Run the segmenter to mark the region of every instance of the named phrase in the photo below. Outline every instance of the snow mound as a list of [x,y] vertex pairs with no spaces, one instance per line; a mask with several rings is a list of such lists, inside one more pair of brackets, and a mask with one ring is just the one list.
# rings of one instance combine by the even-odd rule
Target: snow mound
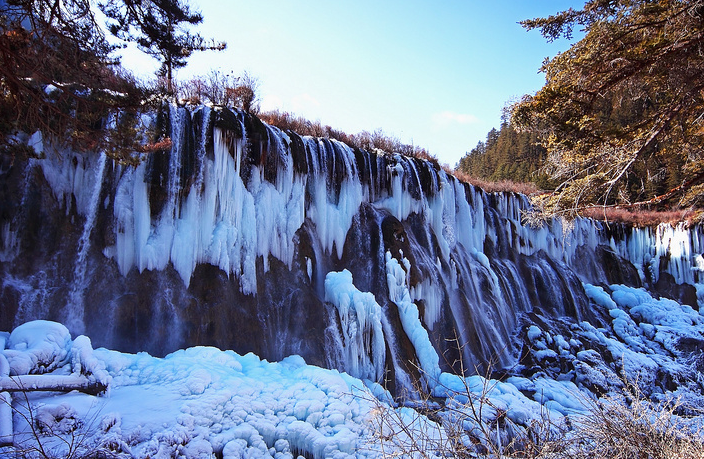
[[[76,369],[109,379],[111,384],[109,396],[97,397],[78,393],[41,395],[29,405],[42,429],[55,435],[67,434],[84,428],[94,444],[111,445],[133,458],[178,457],[192,458],[233,457],[269,458],[292,457],[342,458],[359,457],[369,433],[366,420],[372,408],[371,396],[360,380],[340,372],[309,366],[300,356],[291,356],[279,362],[268,362],[252,354],[242,355],[209,347],[198,347],[177,351],[161,359],[143,353],[131,355],[103,349],[93,350],[87,337],[81,336],[72,342],[63,325],[40,321],[19,326],[11,335],[13,362],[45,362],[39,367],[26,364],[20,369],[31,372],[51,367],[57,373],[68,373]],[[14,428],[21,441],[31,438],[31,428],[21,425]],[[93,426],[88,423],[80,420],[93,420]]]
[[[83,375],[88,377],[92,381],[108,387],[112,379],[105,369],[105,365],[103,361],[95,357],[93,348],[90,339],[82,334],[73,341],[67,328],[62,324],[44,320],[37,320],[20,325],[9,334],[5,341],[7,348],[0,348],[0,363],[6,361],[9,367],[7,373],[12,376],[49,373]],[[5,375],[5,370],[0,369],[0,376]]]
[[26,323],[17,327],[11,332],[7,344],[7,348],[3,352],[9,363],[11,375],[20,375],[34,373],[40,374],[52,371],[68,363],[70,356],[71,335],[64,325],[48,321],[40,320]]

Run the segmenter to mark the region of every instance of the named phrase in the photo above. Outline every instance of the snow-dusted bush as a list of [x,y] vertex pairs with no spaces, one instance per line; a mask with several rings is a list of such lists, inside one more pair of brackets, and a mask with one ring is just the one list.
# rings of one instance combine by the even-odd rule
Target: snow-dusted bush
[[455,378],[463,382],[464,390],[456,391],[443,401],[428,398],[412,408],[395,408],[378,403],[371,420],[374,431],[374,448],[384,457],[442,458],[567,459],[701,459],[704,455],[704,427],[700,416],[683,416],[693,412],[679,399],[669,399],[659,403],[652,402],[640,390],[637,384],[624,381],[622,393],[597,399],[575,392],[573,396],[582,408],[564,416],[546,409],[540,411],[540,415],[522,419],[516,417],[514,404],[508,411],[499,396],[502,383],[474,376],[470,378]]

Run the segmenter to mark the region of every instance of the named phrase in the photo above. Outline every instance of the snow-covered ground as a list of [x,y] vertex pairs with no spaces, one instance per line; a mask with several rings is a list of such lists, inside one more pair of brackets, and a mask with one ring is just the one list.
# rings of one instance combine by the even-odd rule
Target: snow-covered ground
[[[425,432],[423,436],[441,442],[445,434],[442,427],[408,407],[397,407],[380,385],[339,372],[309,365],[299,356],[290,356],[279,362],[268,362],[252,354],[242,355],[204,346],[180,350],[163,358],[92,348],[88,336],[71,337],[63,325],[42,320],[22,324],[10,333],[0,333],[0,382],[5,386],[27,374],[44,374],[46,383],[86,379],[108,386],[106,392],[97,396],[76,392],[15,392],[12,399],[14,446],[0,447],[0,457],[11,456],[16,449],[40,447],[59,452],[69,449],[103,449],[123,458],[310,458],[377,457],[392,450],[399,435],[390,430],[402,423]],[[500,382],[475,376],[464,378],[446,373],[424,378],[436,395],[448,397],[446,404],[454,414],[471,411],[472,406],[483,405],[482,419],[466,416],[464,426],[477,440],[486,441],[481,432],[503,415],[516,430],[547,414],[555,421],[584,411],[583,401],[594,392],[610,393],[619,389],[626,380],[643,386],[652,401],[673,396],[702,407],[701,345],[704,341],[704,318],[695,310],[672,301],[652,298],[645,290],[620,286],[602,287],[584,285],[589,296],[612,322],[599,327],[583,321],[547,330],[537,324],[526,325],[518,338],[528,342],[536,372],[516,367],[512,376]],[[0,437],[10,425],[0,406]],[[391,413],[394,421],[382,427],[379,417]],[[380,434],[388,441],[380,444]]]

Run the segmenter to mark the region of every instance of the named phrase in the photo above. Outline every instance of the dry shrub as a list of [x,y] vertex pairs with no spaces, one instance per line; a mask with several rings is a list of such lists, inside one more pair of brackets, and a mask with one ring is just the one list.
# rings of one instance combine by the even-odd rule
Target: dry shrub
[[437,165],[439,160],[426,149],[415,145],[404,144],[396,137],[386,134],[381,128],[371,132],[365,131],[355,134],[348,134],[342,131],[335,129],[328,125],[324,125],[319,121],[311,121],[303,117],[287,112],[272,110],[257,114],[261,120],[284,131],[292,131],[302,136],[310,136],[337,140],[351,147],[369,151],[374,150],[379,150],[389,153],[397,153],[407,156],[425,160]]
[[231,100],[234,105],[248,113],[257,114],[259,111],[259,79],[245,71],[240,77],[237,77],[235,86],[226,88],[225,92],[227,101]]
[[370,448],[385,458],[396,457],[408,457],[425,458],[448,457],[460,459],[498,458],[511,459],[554,459],[568,457],[563,454],[568,450],[567,429],[563,420],[552,420],[546,411],[541,419],[532,420],[528,426],[518,426],[507,416],[507,412],[493,403],[489,395],[496,382],[485,378],[483,388],[478,392],[473,392],[467,384],[464,391],[444,400],[428,398],[412,403],[413,409],[405,407],[393,408],[371,396],[367,399],[376,405],[370,420],[373,436]]
[[493,404],[490,396],[495,382],[486,379],[481,391],[471,390],[466,382],[463,390],[444,400],[426,398],[414,403],[415,410],[389,407],[371,395],[368,399],[377,405],[370,420],[374,437],[372,449],[382,453],[382,457],[433,457],[514,459],[704,459],[704,433],[699,411],[684,405],[680,399],[670,399],[657,403],[650,400],[640,391],[638,384],[625,381],[622,394],[595,399],[581,393],[573,395],[581,399],[585,411],[557,419],[550,419],[547,410],[527,425],[519,426],[512,422],[507,413]]
[[245,71],[241,76],[235,76],[232,72],[224,73],[217,70],[211,70],[208,74],[196,76],[185,82],[178,85],[176,92],[181,100],[191,104],[209,103],[215,105],[238,107],[248,113],[258,114],[259,108],[259,80]]
[[[108,435],[98,438],[92,436],[95,427],[99,425],[100,409],[92,410],[82,419],[70,405],[64,404],[56,406],[31,403],[28,391],[22,390],[14,395],[13,399],[0,399],[0,403],[8,403],[15,420],[22,420],[28,430],[21,434],[16,433],[12,445],[0,447],[0,457],[18,459],[116,459],[129,456],[129,447],[117,437]],[[107,434],[110,426],[101,433]],[[21,382],[15,383],[21,388]]]
[[497,182],[488,181],[480,178],[472,177],[465,173],[459,170],[454,170],[452,173],[455,177],[464,182],[480,188],[489,193],[496,192],[506,192],[519,193],[527,195],[534,195],[541,192],[534,183],[524,183],[505,180]]
[[680,399],[669,399],[656,404],[646,398],[636,384],[627,383],[624,393],[618,396],[611,396],[598,400],[588,400],[588,413],[574,418],[575,428],[571,434],[573,446],[567,458],[574,459],[601,458],[606,459],[701,459],[704,455],[704,441],[700,416],[686,417],[677,414],[693,412],[692,408],[684,406]]
[[[434,407],[430,404],[420,410],[424,415],[410,410],[378,406],[371,420],[374,436],[375,448],[383,453],[383,457],[443,457],[466,458],[545,459],[698,459],[704,458],[704,447],[701,431],[691,428],[687,419],[680,418],[675,413],[681,406],[677,403],[655,405],[644,399],[628,402],[614,398],[591,401],[585,414],[572,418],[572,429],[545,416],[523,429],[515,429],[500,412],[491,420],[482,419],[481,411],[491,411],[493,407],[488,399],[474,395],[476,410],[467,409],[467,404],[462,405],[462,410]],[[480,432],[467,430],[467,425],[484,426]],[[512,437],[498,432],[498,428],[513,430]]]
[[658,211],[654,210],[633,210],[616,207],[590,207],[579,212],[582,216],[598,220],[616,223],[623,223],[640,227],[655,226],[662,223],[668,223],[673,224],[685,221],[691,223],[695,221],[700,217],[698,213],[687,209],[683,210]]
[[336,132],[329,126],[324,126],[318,121],[313,122],[302,117],[288,112],[284,112],[277,110],[261,112],[258,116],[261,120],[270,125],[275,126],[284,131],[292,131],[302,136],[309,136],[329,138],[333,138],[348,143],[342,138],[337,138],[341,133]]

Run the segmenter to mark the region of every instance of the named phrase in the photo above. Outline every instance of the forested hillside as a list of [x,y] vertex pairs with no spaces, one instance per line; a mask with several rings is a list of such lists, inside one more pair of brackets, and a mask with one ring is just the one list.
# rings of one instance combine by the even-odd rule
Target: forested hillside
[[633,1],[607,2],[592,0],[579,11],[571,9],[546,18],[539,18],[521,22],[528,29],[538,29],[549,42],[559,37],[572,39],[573,29],[579,29],[585,35],[567,51],[545,61],[541,69],[546,75],[546,84],[541,90],[508,107],[500,131],[495,129],[457,164],[457,171],[479,179],[535,183],[540,188],[554,192],[536,196],[534,203],[545,217],[583,215],[596,207],[649,211],[700,209],[704,200],[704,133],[702,113],[704,92],[701,52],[704,42],[704,3],[700,1],[677,1],[655,2]]
[[551,189],[554,185],[541,169],[545,161],[546,150],[538,144],[536,134],[516,131],[509,123],[503,122],[499,130],[493,128],[487,135],[486,141],[481,141],[458,162],[456,170],[471,177],[489,181],[507,181],[533,183],[540,189]]
[[[541,190],[553,190],[559,186],[561,180],[551,178],[558,172],[554,164],[547,162],[548,152],[541,141],[539,130],[516,129],[511,122],[504,119],[499,129],[493,128],[487,134],[486,141],[481,141],[458,162],[456,170],[471,177],[489,181],[509,181],[523,183],[533,183]],[[647,200],[664,194],[682,184],[684,160],[683,155],[675,155],[660,142],[654,142],[632,166],[632,173],[627,176],[627,186],[621,191],[621,196],[632,202]],[[637,124],[652,105],[651,98],[631,99],[621,92],[617,92],[610,98],[602,98],[597,111],[593,116],[603,123],[623,128]]]

